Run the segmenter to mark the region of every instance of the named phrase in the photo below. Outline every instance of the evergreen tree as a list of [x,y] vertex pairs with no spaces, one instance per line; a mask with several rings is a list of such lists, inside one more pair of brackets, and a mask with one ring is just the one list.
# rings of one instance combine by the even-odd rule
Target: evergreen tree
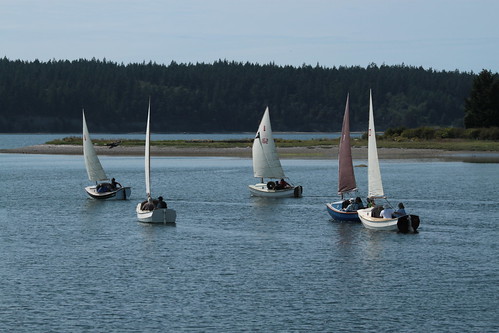
[[469,96],[465,101],[465,116],[464,120],[466,128],[477,128],[499,126],[499,82],[497,78],[493,76],[491,72],[487,70],[483,70],[474,80],[472,89]]
[[[81,108],[85,109],[87,120],[93,132],[117,132],[122,133],[143,131],[148,100],[150,96],[154,115],[153,132],[194,132],[241,131],[254,132],[266,107],[270,107],[274,131],[340,131],[346,95],[350,92],[351,130],[362,131],[366,129],[369,89],[372,89],[379,130],[401,126],[412,128],[420,126],[461,126],[465,115],[463,111],[465,100],[469,95],[475,75],[471,73],[437,71],[403,65],[393,66],[371,64],[366,69],[359,66],[333,68],[305,65],[298,67],[267,64],[240,63],[220,60],[212,64],[184,64],[173,62],[168,65],[152,63],[117,64],[106,60],[53,60],[48,62],[11,60],[0,57],[0,132],[55,132],[78,133],[81,129]],[[496,106],[499,94],[493,94]]]

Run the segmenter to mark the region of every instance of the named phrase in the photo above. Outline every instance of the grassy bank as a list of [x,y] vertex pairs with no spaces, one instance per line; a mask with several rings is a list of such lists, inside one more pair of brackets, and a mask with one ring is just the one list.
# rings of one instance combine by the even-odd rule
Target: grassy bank
[[[453,151],[488,151],[499,152],[499,141],[476,140],[456,139],[410,140],[401,141],[387,140],[380,139],[376,142],[379,148],[423,149],[437,149]],[[252,145],[254,139],[249,139],[229,140],[172,140],[152,141],[150,145],[157,146],[173,147],[220,148],[232,148],[237,147],[244,148]],[[279,147],[329,147],[338,145],[340,139],[289,140],[276,139],[276,145]],[[50,141],[46,144],[65,145],[82,145],[82,141],[81,137],[66,137],[66,138]],[[119,145],[126,146],[140,146],[144,145],[144,140],[134,140],[122,139]],[[357,139],[352,139],[352,147],[367,147],[367,140]],[[106,146],[118,140],[109,140],[97,139],[92,142],[98,146]]]

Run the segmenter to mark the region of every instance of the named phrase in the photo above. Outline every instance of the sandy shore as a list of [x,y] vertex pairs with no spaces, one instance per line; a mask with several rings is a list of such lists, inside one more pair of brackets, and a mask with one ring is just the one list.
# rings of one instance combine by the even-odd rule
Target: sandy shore
[[[487,155],[487,152],[477,152],[451,151],[428,149],[409,149],[387,148],[378,148],[378,154],[381,159],[427,159],[431,158],[448,159],[456,159],[463,160],[463,157],[472,157],[479,158]],[[162,147],[155,146],[151,147],[151,156],[215,156],[234,157],[251,158],[251,147],[237,148],[230,148],[168,147]],[[300,147],[278,148],[278,152],[281,158],[322,159],[336,159],[338,152],[338,146],[331,146],[329,147]],[[83,155],[82,146],[72,145],[57,145],[43,144],[12,149],[6,149],[0,150],[0,153],[31,154],[51,154],[74,155]],[[124,156],[142,156],[144,153],[144,147],[140,146],[119,146],[111,149],[107,147],[99,146],[95,148],[99,155]],[[367,159],[367,147],[352,148],[352,154],[354,159]]]

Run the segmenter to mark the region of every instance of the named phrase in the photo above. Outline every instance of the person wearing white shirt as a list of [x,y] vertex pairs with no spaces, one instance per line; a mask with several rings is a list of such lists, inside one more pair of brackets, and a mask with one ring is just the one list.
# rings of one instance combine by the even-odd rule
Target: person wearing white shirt
[[381,211],[380,216],[380,217],[389,219],[393,218],[393,216],[394,210],[388,205],[384,205],[384,209]]

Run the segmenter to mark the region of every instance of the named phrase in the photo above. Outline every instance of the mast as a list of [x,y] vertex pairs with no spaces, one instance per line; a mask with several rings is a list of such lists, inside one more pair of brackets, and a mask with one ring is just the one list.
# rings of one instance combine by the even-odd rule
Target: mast
[[151,197],[150,173],[150,108],[150,98],[149,101],[148,113],[147,122],[146,132],[145,151],[145,179],[146,191],[146,195],[148,198]]

